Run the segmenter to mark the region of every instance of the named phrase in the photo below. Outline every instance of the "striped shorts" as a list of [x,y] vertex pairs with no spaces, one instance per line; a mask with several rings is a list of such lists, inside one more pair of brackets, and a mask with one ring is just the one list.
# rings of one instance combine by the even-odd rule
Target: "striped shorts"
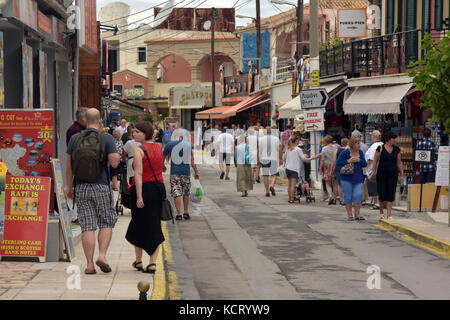
[[98,184],[85,183],[77,185],[75,189],[75,202],[77,206],[78,219],[82,232],[91,231],[95,231],[98,227],[99,229],[108,228],[114,228],[118,215],[114,207],[113,193],[110,186]]

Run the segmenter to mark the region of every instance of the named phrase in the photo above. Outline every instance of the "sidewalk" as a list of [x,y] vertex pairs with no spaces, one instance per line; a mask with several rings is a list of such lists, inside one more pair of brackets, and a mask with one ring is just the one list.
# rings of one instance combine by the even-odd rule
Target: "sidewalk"
[[[0,300],[120,300],[138,300],[139,296],[137,285],[140,281],[148,282],[150,286],[147,299],[157,300],[166,299],[167,295],[166,285],[166,274],[163,262],[164,248],[160,252],[157,262],[157,271],[155,275],[148,274],[136,271],[131,265],[135,258],[133,246],[126,241],[125,236],[131,216],[129,210],[125,209],[124,215],[118,217],[118,221],[113,231],[113,236],[108,251],[107,258],[113,272],[105,274],[96,266],[97,274],[93,275],[84,275],[86,264],[81,241],[75,246],[76,258],[71,262],[38,263],[24,262],[0,262]],[[80,271],[79,290],[76,286],[76,273],[67,273],[69,266]],[[145,267],[148,263],[149,257],[144,252],[143,261]],[[163,222],[163,231],[167,236],[167,227]],[[98,242],[96,248],[94,259],[98,256]],[[75,288],[70,289],[70,283]]]
[[[381,219],[376,225],[383,229],[396,233],[404,240],[421,247],[450,260],[450,227],[445,223],[448,216],[448,212],[439,212],[434,214],[425,212],[419,213],[409,213],[404,205],[401,207],[393,207],[392,220]],[[361,214],[373,214],[379,212],[366,209],[365,207],[361,207]],[[277,184],[287,186],[287,179],[277,178]],[[320,190],[315,190],[316,201],[320,202]]]

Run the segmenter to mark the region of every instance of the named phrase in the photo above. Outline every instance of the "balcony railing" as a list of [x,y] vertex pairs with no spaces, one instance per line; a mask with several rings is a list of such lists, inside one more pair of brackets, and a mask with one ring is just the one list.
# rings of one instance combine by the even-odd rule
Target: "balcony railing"
[[[408,69],[408,65],[412,62],[418,60],[421,54],[420,41],[426,33],[422,30],[413,30],[409,31],[396,33],[344,43],[340,45],[325,49],[320,51],[319,55],[320,59],[320,72],[321,76],[328,76],[340,74],[345,74],[355,76],[369,76],[390,74],[403,73]],[[448,30],[431,30],[431,34],[432,38],[438,40],[446,36]]]
[[285,60],[279,60],[277,63],[276,75],[276,79],[274,79],[274,82],[280,82],[292,79],[292,74],[295,70],[295,62],[291,59],[287,59]]

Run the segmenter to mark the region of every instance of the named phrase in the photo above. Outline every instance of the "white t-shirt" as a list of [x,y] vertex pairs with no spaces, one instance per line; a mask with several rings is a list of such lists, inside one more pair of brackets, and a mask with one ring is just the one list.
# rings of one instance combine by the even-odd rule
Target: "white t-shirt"
[[142,144],[133,140],[128,140],[123,147],[123,149],[127,154],[127,176],[128,180],[129,178],[134,176],[134,172],[132,167],[133,161],[133,153],[135,148],[141,145]]
[[126,134],[127,130],[127,126],[123,127],[121,126],[120,126],[115,129],[119,129],[121,136],[122,137],[125,132]]
[[300,177],[301,167],[303,167],[303,162],[307,162],[306,158],[303,152],[300,148],[297,147],[292,150],[287,149],[285,156],[285,161],[286,161],[285,165],[286,169],[293,170],[291,171],[296,171],[299,175]]
[[372,175],[373,167],[373,162],[376,150],[379,146],[383,145],[383,143],[381,142],[377,142],[372,144],[365,154],[365,157],[366,161],[372,160],[370,161],[372,161],[366,168],[366,172],[368,177],[370,177]]
[[255,165],[257,164],[258,146],[258,136],[255,134],[248,136],[248,140],[249,148],[251,156],[251,164]]
[[276,136],[270,135],[266,135],[260,138],[259,137],[260,156],[261,162],[269,160],[272,161],[278,161],[279,159],[279,153],[280,141]]
[[234,139],[232,135],[228,133],[221,133],[217,139],[218,144],[219,142],[219,152],[222,153],[229,153],[229,154],[233,153]]

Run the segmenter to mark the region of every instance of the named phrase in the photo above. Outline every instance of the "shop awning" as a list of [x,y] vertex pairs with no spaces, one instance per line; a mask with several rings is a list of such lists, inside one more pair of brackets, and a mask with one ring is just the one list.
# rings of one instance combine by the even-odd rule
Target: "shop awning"
[[253,96],[246,99],[233,106],[224,106],[213,108],[203,111],[196,113],[196,119],[226,119],[235,116],[239,112],[243,111],[260,104],[271,100],[269,99],[263,100],[269,96],[266,94],[261,94],[259,95]]
[[192,105],[184,106],[180,105],[176,105],[171,107],[173,109],[201,109],[205,106],[203,105]]
[[400,104],[403,98],[408,92],[414,84],[412,82],[407,84],[387,86],[373,86],[357,87],[355,91],[344,103],[343,108],[345,114],[400,114]]
[[325,88],[329,97],[329,99],[332,99],[337,95],[343,92],[347,88],[347,84],[343,81],[337,81],[339,82],[335,82],[325,83],[321,84],[319,88]]
[[279,114],[279,118],[284,119],[289,119],[293,118],[297,115],[302,113],[303,112],[301,106],[300,97],[299,95],[293,99],[279,108],[278,110]]

